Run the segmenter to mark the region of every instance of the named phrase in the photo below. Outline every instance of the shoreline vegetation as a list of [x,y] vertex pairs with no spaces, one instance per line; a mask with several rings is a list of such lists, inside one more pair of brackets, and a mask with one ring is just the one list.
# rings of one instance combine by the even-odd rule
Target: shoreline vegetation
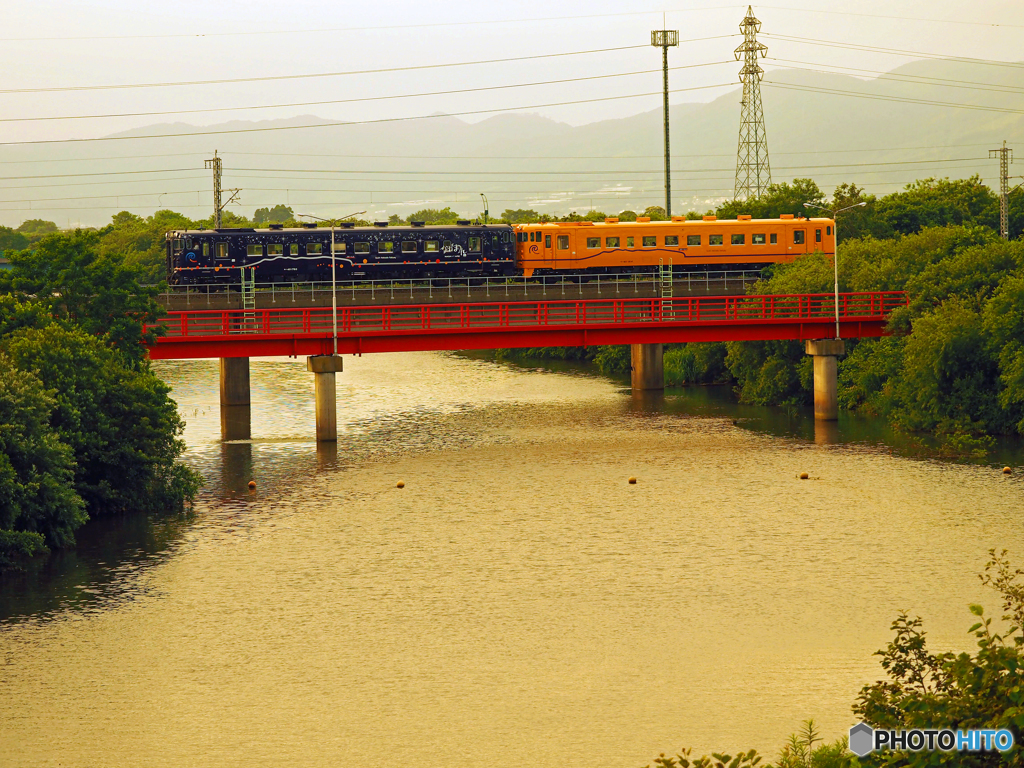
[[876,729],[896,730],[959,729],[1009,729],[1015,736],[1016,746],[1008,751],[878,751],[859,758],[849,751],[847,736],[830,743],[822,742],[812,719],[804,722],[803,727],[784,744],[775,763],[765,763],[755,749],[733,755],[719,753],[694,759],[686,748],[674,756],[661,755],[644,768],[816,768],[879,768],[956,766],[960,768],[989,768],[1024,765],[1024,752],[1019,745],[1024,731],[1024,581],[1024,570],[1012,566],[1006,550],[992,550],[979,578],[982,584],[998,592],[1002,605],[1001,625],[994,625],[979,603],[968,606],[975,623],[966,631],[975,639],[976,651],[930,653],[922,621],[902,610],[892,624],[893,639],[876,653],[887,679],[863,686],[852,708],[851,725],[862,721]]

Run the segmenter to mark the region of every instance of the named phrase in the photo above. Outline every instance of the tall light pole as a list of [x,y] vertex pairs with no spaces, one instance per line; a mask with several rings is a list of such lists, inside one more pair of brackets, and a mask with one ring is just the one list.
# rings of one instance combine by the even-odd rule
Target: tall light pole
[[[664,132],[666,214],[671,220],[671,195],[670,162],[669,106],[668,69],[668,47],[678,46],[678,30],[654,30],[651,34],[651,46],[661,47],[663,52],[663,110]],[[665,23],[663,18],[663,28]]]
[[839,242],[838,233],[838,214],[853,208],[866,206],[866,202],[862,202],[836,210],[831,210],[822,206],[805,202],[803,207],[816,208],[830,214],[833,221],[835,244],[835,253],[833,258],[835,281],[834,285],[835,309],[836,341],[840,339],[839,298],[838,273],[838,246]]
[[338,356],[337,304],[336,292],[335,255],[335,227],[338,219],[325,219],[307,214],[296,214],[297,216],[312,219],[330,224],[331,230],[331,273],[332,295],[332,313],[333,335],[333,355]]
[[485,226],[487,223],[488,215],[489,211],[489,207],[486,195],[484,193],[480,193],[484,207],[483,218],[483,222]]

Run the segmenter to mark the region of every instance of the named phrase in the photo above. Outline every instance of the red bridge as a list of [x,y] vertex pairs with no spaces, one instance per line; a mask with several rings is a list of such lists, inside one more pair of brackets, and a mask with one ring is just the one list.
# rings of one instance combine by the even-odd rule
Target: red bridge
[[[347,306],[337,309],[337,349],[340,354],[409,351],[632,344],[632,383],[634,390],[663,389],[662,343],[743,340],[807,340],[807,352],[814,356],[815,417],[837,419],[836,359],[845,350],[836,337],[836,306],[833,294],[611,299],[407,305]],[[152,359],[221,358],[221,401],[222,433],[225,439],[249,439],[249,356],[309,356],[307,367],[315,376],[317,441],[337,440],[335,373],[341,370],[342,357],[334,355],[333,311],[327,307],[288,309],[242,309],[173,311],[152,327],[161,333],[149,351]],[[840,337],[877,337],[884,334],[891,311],[909,303],[903,291],[839,294]]]
[[[410,351],[744,340],[801,340],[835,337],[835,305],[832,293],[782,296],[742,296],[657,299],[595,299],[558,301],[366,306],[338,308],[338,353],[345,354]],[[332,308],[318,308],[172,311],[155,326],[164,332],[150,349],[151,359],[218,358],[266,356],[330,355],[333,349]],[[841,293],[839,297],[840,335],[845,338],[882,336],[891,311],[908,303],[904,292]]]

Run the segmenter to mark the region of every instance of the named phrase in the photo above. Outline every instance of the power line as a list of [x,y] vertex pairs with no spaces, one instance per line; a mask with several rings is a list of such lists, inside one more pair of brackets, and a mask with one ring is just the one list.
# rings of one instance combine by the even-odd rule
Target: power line
[[[377,124],[500,113],[531,109],[538,109],[654,96],[662,93],[640,93],[528,105],[432,114],[426,115],[372,119],[359,121],[340,121],[325,123],[222,130],[216,131],[201,131],[185,133],[149,134],[129,136],[122,135],[88,138],[60,139],[7,142],[0,142],[0,146],[24,146],[47,145],[111,141],[121,141],[254,133]],[[672,89],[671,93],[729,87],[734,87],[734,83],[719,84],[676,89]]]
[[853,97],[921,105],[994,112],[1008,114],[1024,114],[1024,109],[1018,109],[939,101],[906,97],[889,96],[878,94],[867,94],[859,92],[774,82],[765,80],[764,84],[775,88],[849,96]]
[[[283,30],[267,29],[252,31],[230,32],[176,33],[145,35],[96,36],[27,37],[19,38],[0,38],[0,42],[99,40],[171,39],[194,38],[260,36],[271,35],[309,34],[381,31],[393,31],[397,29],[412,29],[517,24],[567,20],[577,22],[593,18],[606,18],[660,14],[664,11],[632,11],[619,13],[593,14],[568,16],[456,22],[444,22],[362,27],[324,28]],[[739,6],[714,6],[702,8],[670,9],[666,12],[678,13],[721,10]]]
[[[598,80],[657,73],[661,70],[642,70],[638,71],[523,83],[499,85],[440,91],[303,102],[194,109],[124,113],[38,117],[0,118],[0,122],[23,122],[140,117],[255,110],[370,102],[375,101],[462,94]],[[726,64],[730,61],[721,61],[673,67],[672,69],[686,69]]]
[[810,45],[857,50],[903,56],[916,56],[916,57],[1004,67],[1019,69],[1024,68],[1024,64],[966,57],[959,57],[942,54],[936,54],[923,52],[847,43],[770,33],[764,33],[766,37],[786,42],[792,42]]
[[915,17],[862,13],[841,11],[823,10],[819,8],[795,8],[759,5],[759,8],[796,12],[803,14],[809,13],[826,14],[871,18],[917,21],[952,24],[959,26],[970,25],[990,27],[1001,27],[1013,29],[1024,29],[1024,25],[1007,24],[987,22],[968,21],[962,17],[955,19],[942,19]]
[[[260,76],[256,77],[170,82],[75,86],[17,89],[0,89],[0,94],[60,92],[191,86],[276,81],[413,71],[525,61],[631,50],[646,47],[641,45],[597,49],[471,61],[383,68],[377,69],[291,75]],[[702,42],[736,35],[725,35],[686,40],[680,42]]]
[[[1024,94],[1024,89],[1012,86],[944,78],[900,74],[896,75],[889,72],[868,69],[848,67],[837,65],[826,65],[768,57],[768,60],[788,64],[794,69],[830,74],[845,74],[834,70],[838,69],[877,75],[876,80],[948,87],[967,88],[974,90],[985,90],[1000,93],[1007,93]],[[804,67],[791,65],[809,65]],[[831,67],[831,69],[825,69],[820,67]]]

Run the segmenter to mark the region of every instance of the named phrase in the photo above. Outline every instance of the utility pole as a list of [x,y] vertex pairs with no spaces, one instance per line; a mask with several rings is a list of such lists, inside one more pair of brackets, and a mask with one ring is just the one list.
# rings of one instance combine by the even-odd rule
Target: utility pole
[[205,161],[205,167],[213,170],[214,218],[214,228],[218,229],[222,228],[222,212],[225,207],[233,202],[238,202],[241,189],[232,189],[227,191],[232,193],[230,197],[226,202],[222,203],[222,173],[223,171],[222,160],[215,149],[214,157]]
[[[670,166],[669,101],[668,66],[668,47],[678,46],[678,30],[668,30],[664,29],[652,31],[651,40],[652,46],[661,47],[663,52],[663,112],[664,134],[665,172],[665,192],[666,196],[665,203],[666,215],[671,218],[671,189]],[[666,25],[663,17],[663,27]]]
[[740,78],[743,85],[742,105],[734,193],[734,199],[748,199],[761,196],[771,182],[766,133],[761,102],[760,83],[764,73],[758,62],[758,55],[766,57],[767,47],[757,41],[756,34],[760,31],[761,23],[753,14],[752,7],[748,6],[747,14],[739,26],[745,41],[733,52],[737,61],[742,58],[744,64],[740,71]]
[[222,226],[222,210],[221,195],[222,191],[221,187],[222,183],[222,159],[217,156],[217,151],[215,150],[213,158],[205,161],[205,167],[213,169],[213,193],[214,215],[214,228],[219,230]]
[[1008,222],[1008,165],[1013,161],[1012,149],[1007,148],[1005,139],[1001,148],[989,150],[989,158],[998,156],[1000,161],[1000,232],[1003,239],[1008,240],[1009,229]]

